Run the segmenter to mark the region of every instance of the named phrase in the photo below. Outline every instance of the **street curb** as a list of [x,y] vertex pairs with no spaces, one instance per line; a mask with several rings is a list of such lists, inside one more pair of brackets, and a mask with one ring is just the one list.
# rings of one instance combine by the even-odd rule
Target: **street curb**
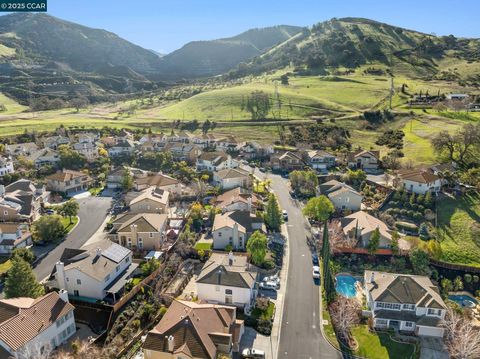
[[77,214],[76,218],[77,216],[78,220],[76,224],[75,223],[74,227],[72,227],[66,235],[65,237],[67,237],[80,223],[81,219]]

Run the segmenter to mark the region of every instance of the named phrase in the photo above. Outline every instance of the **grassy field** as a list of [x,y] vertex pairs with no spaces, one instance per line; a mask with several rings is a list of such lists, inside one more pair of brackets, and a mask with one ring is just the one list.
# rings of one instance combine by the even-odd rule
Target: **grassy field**
[[359,325],[352,328],[352,333],[356,340],[359,346],[358,350],[354,354],[371,359],[405,359],[412,358],[415,352],[415,346],[411,344],[398,343],[390,339],[389,335],[384,333],[370,333],[367,325]]
[[438,213],[438,222],[441,238],[441,247],[442,251],[440,259],[446,262],[464,264],[472,266],[480,267],[480,196],[477,192],[476,194],[468,194],[458,198],[451,198],[447,197],[442,199],[437,203]]
[[[27,108],[24,106],[19,104],[15,101],[6,96],[1,93],[0,94],[0,105],[4,105],[6,107],[6,111],[0,112],[0,115],[7,115],[19,113],[25,110]],[[0,49],[0,54],[1,52],[1,47]]]

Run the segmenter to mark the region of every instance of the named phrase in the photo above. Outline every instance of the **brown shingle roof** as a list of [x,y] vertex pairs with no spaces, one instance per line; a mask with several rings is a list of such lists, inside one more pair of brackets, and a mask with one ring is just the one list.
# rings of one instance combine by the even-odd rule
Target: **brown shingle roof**
[[57,172],[45,178],[48,180],[54,180],[62,182],[69,181],[70,181],[77,178],[85,177],[89,178],[89,176],[82,172],[71,170],[66,170],[66,169]]
[[244,177],[248,178],[249,176],[249,172],[239,168],[234,168],[230,169],[224,169],[219,171],[215,173],[219,178],[223,179],[227,179]]
[[138,185],[142,185],[155,186],[159,187],[177,184],[180,182],[178,180],[169,176],[165,175],[158,173],[160,174],[151,175],[146,177],[140,178],[135,179],[135,183]]
[[168,342],[166,337],[172,336],[174,339],[174,345],[173,352],[178,353],[185,353],[192,357],[199,358],[212,359],[216,357],[217,351],[216,344],[226,343],[228,337],[228,344],[232,343],[235,332],[236,324],[236,311],[234,307],[210,304],[202,304],[184,301],[174,300],[167,312],[158,325],[152,330],[148,334],[143,346],[146,349],[161,352],[168,352]]
[[[167,214],[147,213],[140,213],[133,216],[127,214],[124,222],[118,228],[117,232],[131,232],[130,225],[137,225],[137,232],[141,233],[144,232],[158,232],[162,230],[166,223],[168,218]],[[115,221],[122,223],[122,218],[120,218]]]
[[36,299],[26,298],[20,298],[0,300],[0,307],[2,312],[10,311],[13,315],[0,323],[0,339],[15,351],[22,347],[26,343],[36,337],[63,316],[74,309],[74,306],[69,303],[63,301],[56,292],[52,292],[44,296]]
[[423,169],[419,169],[421,170],[411,170],[407,171],[399,172],[399,175],[401,179],[419,183],[432,183],[439,179],[439,177],[431,172]]
[[217,197],[215,201],[216,207],[223,208],[233,203],[239,202],[248,203],[249,199],[251,199],[252,206],[258,204],[258,197],[254,194],[242,188],[238,187],[221,194]]

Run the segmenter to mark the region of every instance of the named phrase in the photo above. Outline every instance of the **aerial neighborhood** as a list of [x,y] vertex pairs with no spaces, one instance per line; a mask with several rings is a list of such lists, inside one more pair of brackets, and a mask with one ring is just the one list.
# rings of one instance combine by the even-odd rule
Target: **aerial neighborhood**
[[[303,17],[335,10],[331,19],[307,27],[283,25],[251,29],[233,37],[191,42],[167,54],[158,43],[144,49],[112,33],[29,11],[0,15],[0,359],[480,359],[480,33],[469,38],[416,31],[358,17],[336,17],[342,7],[381,14],[386,4],[345,0],[343,5],[300,0],[295,8],[279,0],[274,12],[298,12]],[[265,3],[246,0],[244,9],[223,1],[216,5],[230,9],[228,17],[209,1],[137,2],[122,18],[129,30],[153,29],[141,37],[145,45],[155,41],[177,41],[182,32],[200,31],[207,23],[217,31],[231,21],[232,32],[244,10],[262,20]],[[454,6],[442,0],[435,4],[390,4],[389,17],[401,22],[405,10],[415,19],[433,17],[419,29],[438,23],[442,34],[451,33],[449,20],[478,15],[480,7],[474,2]],[[108,3],[111,24],[127,10],[110,0],[89,3],[100,14]],[[185,29],[160,31],[159,26],[170,27],[172,20]],[[137,8],[146,4],[151,16],[140,16]],[[55,15],[70,7],[52,3]],[[447,11],[449,21],[436,20]]]

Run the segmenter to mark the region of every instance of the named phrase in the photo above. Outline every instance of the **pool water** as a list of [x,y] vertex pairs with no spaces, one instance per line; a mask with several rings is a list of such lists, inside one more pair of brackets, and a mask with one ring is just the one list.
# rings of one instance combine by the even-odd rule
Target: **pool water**
[[348,298],[351,298],[356,296],[356,292],[357,292],[355,285],[356,281],[358,280],[354,277],[350,275],[337,275],[336,278],[336,283],[335,288],[338,294],[342,295]]
[[466,307],[467,308],[474,308],[478,303],[478,301],[474,298],[468,295],[450,295],[449,294],[448,299],[455,302],[461,306],[462,308]]

